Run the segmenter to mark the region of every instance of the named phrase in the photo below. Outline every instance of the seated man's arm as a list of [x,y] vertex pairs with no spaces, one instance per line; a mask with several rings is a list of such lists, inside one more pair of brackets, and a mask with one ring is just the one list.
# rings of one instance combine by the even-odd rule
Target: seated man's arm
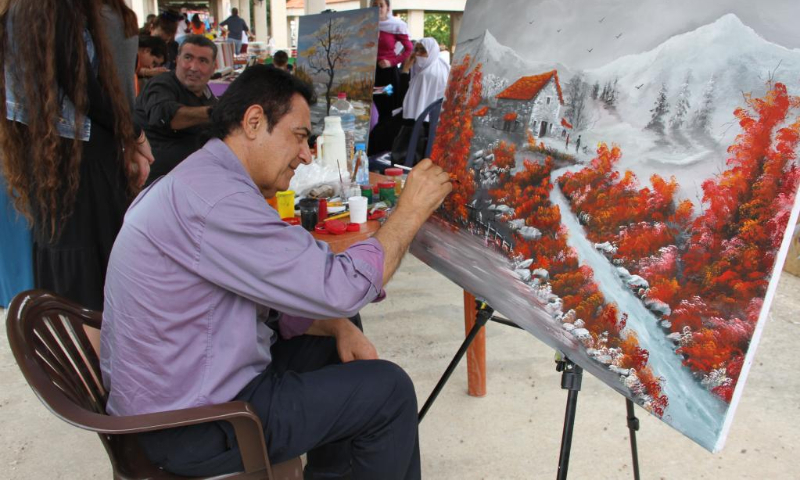
[[206,106],[194,107],[181,106],[174,114],[170,123],[170,127],[174,130],[180,130],[208,123],[210,122],[209,113],[209,107]]
[[147,84],[136,101],[136,110],[137,116],[143,120],[145,126],[156,129],[163,129],[167,130],[171,129],[171,123],[176,113],[183,105],[177,101],[178,93],[169,84],[159,81],[159,79],[154,79]]
[[438,166],[434,164],[428,159],[424,159],[410,172],[397,207],[390,217],[374,236],[381,244],[384,250],[383,285],[387,283],[399,266],[401,260],[417,232],[428,218],[442,202],[452,189],[449,175]]

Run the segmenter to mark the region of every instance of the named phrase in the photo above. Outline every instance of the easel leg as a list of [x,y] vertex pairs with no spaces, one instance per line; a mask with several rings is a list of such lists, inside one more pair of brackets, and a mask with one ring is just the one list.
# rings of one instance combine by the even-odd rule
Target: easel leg
[[636,433],[639,428],[639,421],[634,412],[634,405],[632,401],[626,398],[627,423],[630,433],[630,439],[632,459],[633,465],[634,479],[639,480],[640,478],[639,472],[638,453],[636,438]]
[[[474,339],[467,352],[468,394],[471,396],[482,397],[486,395],[486,339],[484,330],[480,330]],[[464,290],[465,334],[469,334],[475,324],[477,314],[475,297],[470,293]]]
[[563,429],[561,446],[557,476],[557,480],[566,480],[568,470],[569,460],[577,403],[577,399],[581,386],[583,369],[579,366],[573,363],[568,358],[564,357],[557,360],[557,371],[562,371],[562,380],[561,384],[562,388],[568,390],[568,396]]
[[420,423],[436,399],[458,364],[470,345],[478,335],[483,333],[483,328],[492,315],[493,311],[489,306],[481,301],[479,307],[477,302],[473,309],[478,310],[475,316],[474,324],[454,357],[450,363],[429,397],[418,414],[418,423]]

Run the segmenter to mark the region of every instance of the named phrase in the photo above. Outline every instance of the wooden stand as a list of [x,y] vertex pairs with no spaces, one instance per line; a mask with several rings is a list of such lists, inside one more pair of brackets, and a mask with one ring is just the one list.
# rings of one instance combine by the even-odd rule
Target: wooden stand
[[[481,329],[474,338],[467,351],[468,393],[470,396],[481,397],[485,396],[487,392],[486,387],[486,342],[485,329]],[[469,334],[475,324],[477,315],[475,297],[467,291],[464,291],[464,302],[465,334]]]

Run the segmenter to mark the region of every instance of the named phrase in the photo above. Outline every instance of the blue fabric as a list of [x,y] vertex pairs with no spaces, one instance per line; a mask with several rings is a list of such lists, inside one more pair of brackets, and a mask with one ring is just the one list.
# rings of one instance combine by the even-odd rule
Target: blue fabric
[[7,307],[13,297],[19,292],[33,288],[32,247],[31,232],[26,220],[14,210],[11,200],[7,194],[5,181],[0,176],[0,306]]

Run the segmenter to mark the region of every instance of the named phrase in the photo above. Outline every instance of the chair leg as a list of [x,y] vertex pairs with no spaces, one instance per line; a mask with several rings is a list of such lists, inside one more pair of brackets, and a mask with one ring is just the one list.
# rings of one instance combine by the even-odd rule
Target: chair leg
[[300,457],[295,458],[279,464],[272,464],[272,469],[273,475],[272,480],[303,480],[303,470],[302,461]]

